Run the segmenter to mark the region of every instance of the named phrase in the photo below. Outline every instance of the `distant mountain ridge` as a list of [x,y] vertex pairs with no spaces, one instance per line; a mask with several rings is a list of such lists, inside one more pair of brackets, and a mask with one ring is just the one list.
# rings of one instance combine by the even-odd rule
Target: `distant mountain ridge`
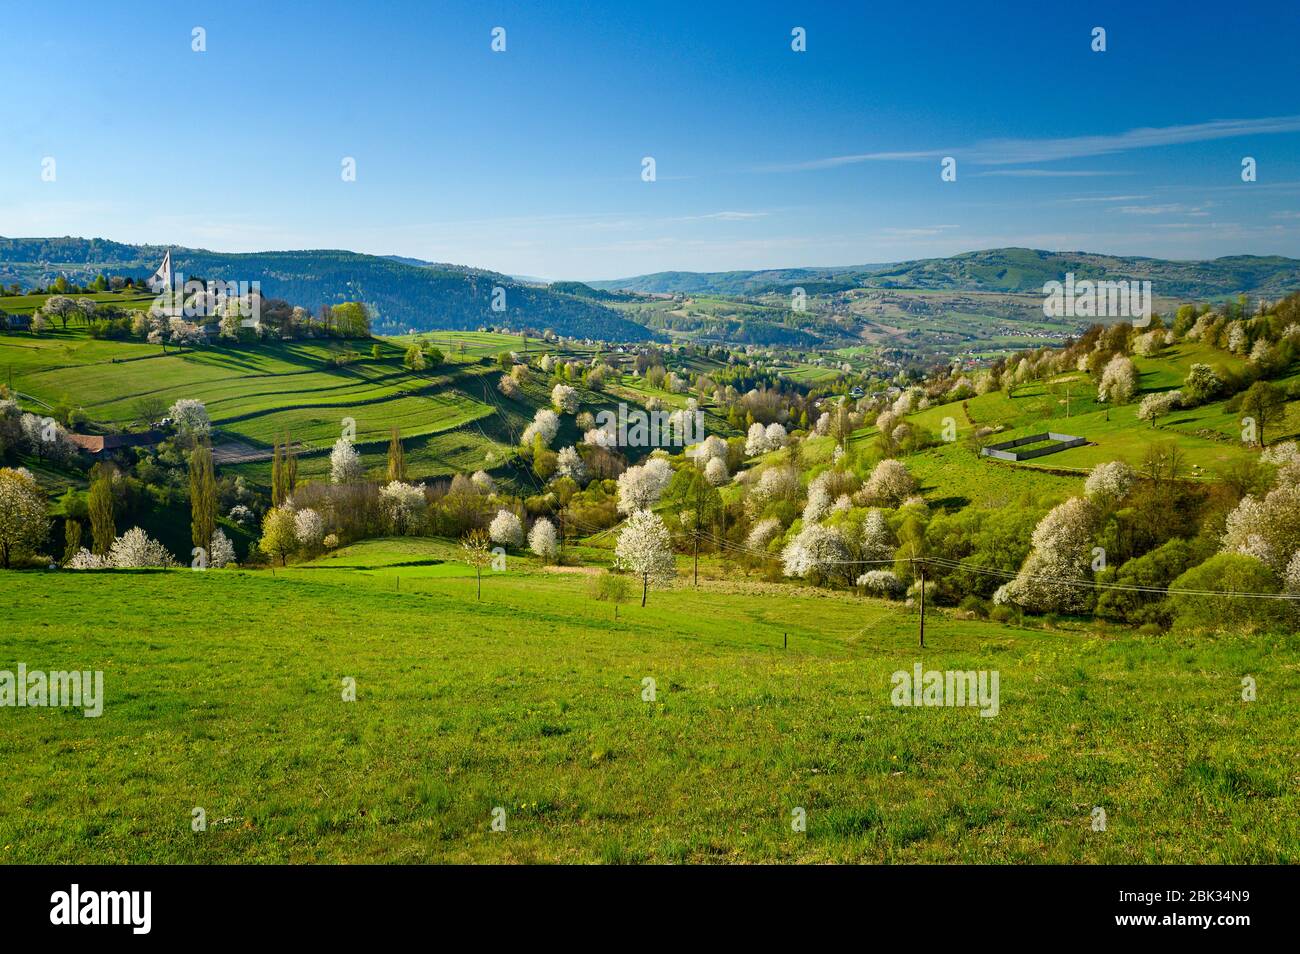
[[[0,238],[0,282],[45,285],[62,275],[83,284],[102,271],[143,279],[152,274],[167,249],[171,247],[173,267],[187,276],[216,280],[260,282],[263,294],[312,308],[348,300],[363,300],[376,311],[375,329],[380,332],[447,330],[471,330],[482,326],[539,331],[549,329],[566,336],[621,341],[639,341],[657,337],[654,332],[589,298],[521,283],[502,274],[463,266],[437,264],[337,250],[314,250],[225,253],[173,246],[133,245],[95,238]],[[504,288],[505,311],[493,311],[493,290]]]
[[949,257],[837,268],[800,268],[719,272],[661,272],[624,279],[586,282],[594,289],[662,293],[753,295],[804,287],[809,294],[855,288],[915,289],[1039,294],[1045,282],[1062,279],[1071,271],[1077,279],[1150,280],[1156,296],[1172,298],[1214,298],[1242,293],[1277,298],[1300,287],[1300,260],[1278,256],[1232,256],[1203,261],[1178,261],[1083,252],[1057,252],[1020,248],[999,248],[965,253]]

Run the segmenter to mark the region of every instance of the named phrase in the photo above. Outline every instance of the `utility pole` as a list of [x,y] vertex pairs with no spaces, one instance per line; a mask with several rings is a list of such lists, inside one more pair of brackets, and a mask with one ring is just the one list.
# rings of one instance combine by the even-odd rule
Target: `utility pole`
[[698,587],[698,564],[699,542],[699,528],[697,524],[693,537],[694,542],[693,553],[693,586]]
[[919,629],[920,645],[921,649],[925,647],[925,580],[924,565],[922,564],[919,570],[920,592],[919,602],[920,614]]

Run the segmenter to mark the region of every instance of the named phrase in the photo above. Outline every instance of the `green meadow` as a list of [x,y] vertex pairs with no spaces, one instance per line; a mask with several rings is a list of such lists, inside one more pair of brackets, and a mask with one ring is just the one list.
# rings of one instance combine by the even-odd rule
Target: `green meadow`
[[[1256,457],[1257,450],[1241,440],[1241,413],[1227,410],[1227,401],[1211,402],[1195,408],[1176,410],[1152,424],[1136,417],[1142,394],[1179,387],[1193,363],[1219,364],[1235,369],[1242,360],[1219,350],[1184,342],[1156,358],[1135,357],[1141,391],[1130,404],[1112,407],[1096,401],[1096,380],[1080,371],[1017,387],[1013,396],[999,390],[958,402],[936,405],[908,416],[908,420],[925,427],[939,440],[949,419],[958,440],[937,452],[959,469],[971,466],[963,459],[974,453],[961,442],[979,427],[1002,427],[990,441],[999,442],[1046,431],[1086,437],[1090,444],[1012,465],[1021,469],[1085,473],[1098,464],[1120,459],[1137,468],[1152,444],[1173,441],[1183,450],[1190,477],[1213,477],[1235,463]],[[1270,425],[1265,437],[1270,444],[1300,436],[1300,402],[1289,401],[1282,419]],[[874,428],[867,428],[855,435],[858,441],[874,435]]]
[[[1300,810],[1293,700],[1300,687],[1295,637],[1142,637],[1094,624],[1025,629],[930,612],[922,651],[914,613],[900,604],[737,577],[706,561],[698,590],[682,572],[676,587],[615,609],[589,598],[591,575],[609,552],[591,548],[572,554],[587,566],[548,569],[512,554],[503,573],[484,572],[482,602],[454,543],[380,538],[283,571],[13,572],[5,576],[3,668],[103,670],[106,701],[99,719],[64,709],[0,708],[0,859],[7,863],[132,862],[1047,862],[1294,862],[1300,855]],[[923,668],[999,671],[999,714],[986,718],[973,708],[907,708],[890,705],[891,673]],[[1258,682],[1258,699],[1244,703],[1240,685],[1247,674]],[[1092,830],[1093,808],[1106,811],[1106,831]],[[796,807],[806,812],[806,832],[791,830]],[[206,831],[191,830],[195,808],[205,811]],[[356,700],[343,701],[344,679],[355,679]],[[504,809],[505,831],[491,828],[496,808]]]

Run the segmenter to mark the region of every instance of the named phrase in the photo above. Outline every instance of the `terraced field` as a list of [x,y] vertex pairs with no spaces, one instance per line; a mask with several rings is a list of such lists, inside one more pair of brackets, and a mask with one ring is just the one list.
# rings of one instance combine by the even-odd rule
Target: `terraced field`
[[[310,460],[311,452],[325,452],[340,435],[346,418],[353,420],[358,448],[381,455],[394,425],[408,441],[457,432],[429,455],[427,440],[413,446],[416,465],[428,464],[432,473],[447,473],[472,461],[476,467],[492,452],[504,457],[506,435],[498,425],[491,437],[476,425],[498,413],[495,391],[496,368],[482,358],[519,339],[496,335],[467,335],[464,358],[458,352],[438,368],[416,373],[402,367],[403,346],[379,340],[379,357],[370,355],[370,347],[336,342],[288,342],[245,347],[212,347],[178,352],[139,342],[97,341],[79,330],[38,336],[0,335],[0,372],[31,406],[80,406],[96,424],[124,427],[139,423],[144,398],[169,406],[181,397],[203,400],[218,432],[218,443],[225,439],[266,450],[279,434],[288,433],[304,449],[303,474],[325,473],[326,459]],[[256,462],[237,467],[256,479],[269,464]],[[351,362],[337,367],[333,360],[350,352]],[[531,409],[520,408],[517,417],[531,417]]]

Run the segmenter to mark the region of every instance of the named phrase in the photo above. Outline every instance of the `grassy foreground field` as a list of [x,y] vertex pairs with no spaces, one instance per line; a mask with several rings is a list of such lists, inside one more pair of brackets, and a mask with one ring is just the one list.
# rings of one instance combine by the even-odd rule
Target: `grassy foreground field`
[[[426,540],[376,540],[287,571],[7,573],[0,619],[6,649],[0,669],[103,669],[107,702],[99,719],[62,709],[0,708],[0,860],[6,863],[127,862],[618,861],[1057,862],[1293,862],[1300,858],[1300,762],[1292,701],[1300,687],[1296,637],[1150,638],[1097,629],[1024,630],[936,614],[927,619],[927,650],[916,647],[916,620],[903,606],[780,585],[709,580],[651,594],[648,608],[591,602],[586,572],[548,570],[513,555],[504,573],[484,573],[482,603],[452,544]],[[894,708],[889,675],[919,662],[927,669],[999,670],[1000,712],[990,719],[969,708]],[[1244,675],[1258,680],[1258,700],[1241,701]],[[1107,831],[1090,829],[1094,805],[1106,809]],[[796,806],[807,810],[807,833],[790,829]],[[506,809],[506,832],[491,831],[492,810]],[[190,830],[195,807],[206,810],[207,831]],[[343,678],[356,679],[356,702],[342,701]],[[656,680],[657,701],[641,700],[646,677]]]

